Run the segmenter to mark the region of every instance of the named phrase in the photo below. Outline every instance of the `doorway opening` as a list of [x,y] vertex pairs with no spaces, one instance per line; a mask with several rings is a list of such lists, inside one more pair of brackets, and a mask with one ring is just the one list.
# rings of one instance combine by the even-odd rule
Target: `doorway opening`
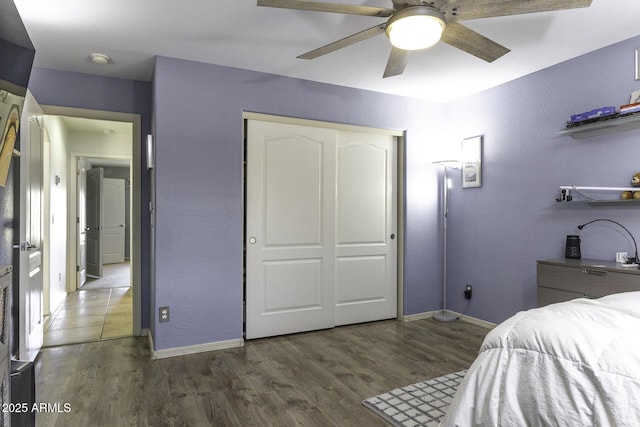
[[[50,255],[45,266],[44,311],[48,316],[45,323],[44,346],[50,346],[114,338],[141,334],[140,301],[140,169],[139,165],[140,119],[138,115],[61,107],[44,107],[45,113],[45,195],[44,230]],[[86,196],[88,171],[100,171],[102,196]],[[101,200],[102,217],[92,225],[88,217],[96,206],[96,200]],[[96,242],[88,239],[90,225],[100,234]],[[91,262],[99,264],[96,269],[86,268]]]

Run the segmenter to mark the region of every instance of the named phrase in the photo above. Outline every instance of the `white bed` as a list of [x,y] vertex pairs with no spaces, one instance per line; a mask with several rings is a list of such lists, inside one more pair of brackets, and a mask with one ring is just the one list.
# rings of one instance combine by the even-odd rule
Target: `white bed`
[[640,426],[640,291],[610,295],[596,300],[579,299],[518,313],[498,326],[487,335],[477,357],[464,379],[441,425],[452,426]]

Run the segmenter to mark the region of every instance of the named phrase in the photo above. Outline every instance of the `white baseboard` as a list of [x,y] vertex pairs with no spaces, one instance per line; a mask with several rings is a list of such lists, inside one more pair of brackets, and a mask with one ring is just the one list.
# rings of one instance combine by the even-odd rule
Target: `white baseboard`
[[489,329],[494,329],[497,325],[498,324],[491,322],[487,321],[477,318],[465,315],[449,310],[450,312],[455,314],[455,315],[459,316],[460,320],[479,326]]
[[[492,329],[497,326],[497,324],[473,317],[462,314],[451,310],[446,310],[450,313],[459,317],[461,321],[477,325],[488,329]],[[403,316],[399,319],[405,322],[415,321],[418,320],[432,318],[434,314],[442,310],[437,310],[433,311],[426,312]]]
[[425,319],[432,318],[434,314],[441,310],[435,310],[437,311],[432,311],[420,313],[409,315],[404,315],[400,317],[400,320],[407,322]]
[[238,339],[201,344],[167,349],[157,350],[154,349],[153,340],[151,333],[148,334],[151,352],[151,358],[154,360],[180,356],[204,352],[213,351],[231,348],[244,347],[244,341],[242,338]]

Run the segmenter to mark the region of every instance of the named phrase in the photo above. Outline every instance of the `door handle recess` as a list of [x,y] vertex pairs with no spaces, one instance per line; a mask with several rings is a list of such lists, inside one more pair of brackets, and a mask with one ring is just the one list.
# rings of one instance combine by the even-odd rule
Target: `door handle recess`
[[602,270],[598,270],[590,269],[587,268],[583,270],[583,273],[588,274],[602,276],[606,276],[607,274],[607,272]]

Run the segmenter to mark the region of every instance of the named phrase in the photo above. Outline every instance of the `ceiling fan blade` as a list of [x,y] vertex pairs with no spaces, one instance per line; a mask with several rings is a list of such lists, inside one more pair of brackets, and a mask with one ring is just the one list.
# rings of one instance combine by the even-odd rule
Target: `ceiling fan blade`
[[477,1],[463,0],[452,0],[442,10],[450,20],[456,21],[523,14],[539,12],[589,7],[593,0],[481,0]]
[[399,49],[393,46],[386,66],[386,68],[382,78],[390,77],[402,74],[408,62],[410,55],[410,51]]
[[298,56],[299,59],[314,59],[356,43],[370,38],[385,32],[385,24],[381,24],[347,37],[314,50]]
[[256,5],[260,6],[281,8],[301,10],[315,11],[347,14],[382,17],[389,17],[396,11],[392,9],[358,5],[351,5],[298,0],[258,0]]
[[445,30],[440,40],[488,62],[492,62],[510,51],[509,49],[456,22],[449,22],[446,26]]

